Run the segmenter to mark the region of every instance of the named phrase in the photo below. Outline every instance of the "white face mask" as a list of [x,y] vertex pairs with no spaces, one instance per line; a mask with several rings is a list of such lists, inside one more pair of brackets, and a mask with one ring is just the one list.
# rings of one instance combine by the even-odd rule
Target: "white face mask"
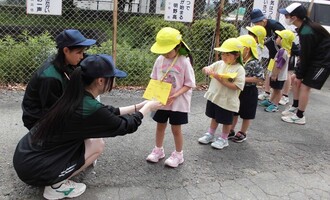
[[285,18],[285,23],[288,25],[292,25],[295,20],[296,19],[291,20],[291,18]]

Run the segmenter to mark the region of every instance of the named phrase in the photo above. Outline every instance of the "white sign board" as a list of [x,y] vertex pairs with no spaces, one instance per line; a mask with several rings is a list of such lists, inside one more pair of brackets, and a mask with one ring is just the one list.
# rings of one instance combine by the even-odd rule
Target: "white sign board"
[[27,10],[27,14],[32,14],[51,15],[61,15],[62,13],[62,0],[27,0],[26,2]]
[[195,0],[166,0],[164,19],[164,20],[171,21],[187,22],[191,22],[193,21],[194,1]]
[[276,17],[278,13],[278,0],[254,0],[253,9],[259,9],[263,12],[267,19],[272,19],[276,20]]

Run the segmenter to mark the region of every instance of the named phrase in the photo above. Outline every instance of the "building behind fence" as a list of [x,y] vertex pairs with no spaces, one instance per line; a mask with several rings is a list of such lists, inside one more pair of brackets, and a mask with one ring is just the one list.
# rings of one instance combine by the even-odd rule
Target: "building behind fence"
[[[0,0],[0,85],[15,84],[26,84],[34,71],[51,55],[56,53],[54,39],[56,35],[65,29],[79,29],[86,37],[98,40],[97,45],[89,49],[88,53],[103,53],[112,54],[113,18],[113,0],[63,0],[62,16],[36,15],[26,15],[25,0]],[[118,84],[134,86],[145,86],[148,81],[156,55],[152,54],[149,49],[154,41],[157,31],[164,26],[172,26],[178,28],[183,34],[185,42],[190,46],[194,60],[194,67],[198,83],[206,83],[207,79],[201,73],[201,68],[214,62],[214,40],[216,19],[220,1],[202,0],[195,0],[194,11],[194,21],[190,23],[169,22],[163,20],[165,0],[118,0],[117,49],[116,63],[118,67],[128,72],[129,76],[124,81],[118,81]],[[253,7],[253,0],[226,0],[221,18],[220,43],[224,40],[231,37],[237,37],[243,27],[250,25],[249,14]],[[280,0],[279,7],[285,7],[293,1]]]

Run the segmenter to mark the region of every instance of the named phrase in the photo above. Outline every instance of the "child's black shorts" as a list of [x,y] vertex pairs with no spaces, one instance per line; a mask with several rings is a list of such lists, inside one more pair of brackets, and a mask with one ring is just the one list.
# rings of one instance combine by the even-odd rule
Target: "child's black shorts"
[[258,102],[258,90],[256,86],[255,85],[253,86],[245,86],[239,97],[240,101],[240,106],[239,111],[238,113],[234,113],[235,116],[239,115],[242,119],[254,119],[256,115],[256,111]]
[[231,125],[233,121],[233,118],[234,112],[227,110],[224,109],[208,100],[207,102],[206,109],[206,113],[205,111],[206,116],[211,117],[209,118],[215,119],[216,122],[222,124],[227,125]]
[[153,120],[159,123],[167,123],[167,122],[169,118],[169,123],[172,125],[178,125],[187,124],[188,122],[188,113],[183,112],[179,112],[167,110],[157,110],[154,116],[153,115]]
[[270,83],[269,83],[271,88],[275,89],[282,90],[284,85],[285,81],[277,81],[279,80],[274,81],[270,79]]

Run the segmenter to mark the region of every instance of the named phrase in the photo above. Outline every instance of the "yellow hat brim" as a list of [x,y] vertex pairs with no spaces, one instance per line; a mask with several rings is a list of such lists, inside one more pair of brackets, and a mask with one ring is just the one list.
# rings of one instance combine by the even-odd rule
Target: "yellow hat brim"
[[153,44],[151,48],[150,47],[151,52],[158,54],[165,54],[169,52],[174,49],[177,45],[174,44],[170,45],[159,45],[157,42]]
[[[164,46],[165,45],[160,45],[156,42],[155,42],[150,49],[151,51],[152,52],[158,54],[165,54],[169,52],[174,49],[177,45],[177,44],[168,45]],[[183,44],[188,50],[189,51],[191,51],[187,44],[183,41],[181,41]]]

